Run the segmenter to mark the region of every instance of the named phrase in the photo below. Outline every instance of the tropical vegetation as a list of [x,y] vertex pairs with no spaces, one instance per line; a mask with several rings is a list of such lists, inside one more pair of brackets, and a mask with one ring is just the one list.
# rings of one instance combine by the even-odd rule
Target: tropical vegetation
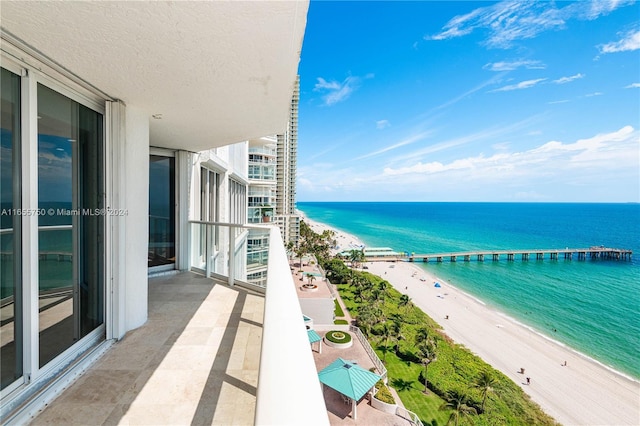
[[342,259],[331,257],[330,251],[332,235],[326,232],[322,234],[314,233],[305,223],[301,222],[302,245],[315,255],[331,283],[335,284],[347,309],[387,367],[389,383],[396,389],[404,405],[419,416],[425,425],[462,424],[471,422],[477,425],[507,424],[512,425],[553,425],[558,424],[524,393],[522,389],[506,376],[493,368],[463,346],[454,342],[444,333],[439,325],[413,304],[408,296],[396,290],[380,277],[347,267]]

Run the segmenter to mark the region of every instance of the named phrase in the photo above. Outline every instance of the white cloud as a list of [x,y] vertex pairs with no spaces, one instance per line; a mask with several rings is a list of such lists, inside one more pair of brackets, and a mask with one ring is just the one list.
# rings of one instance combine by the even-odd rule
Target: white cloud
[[[389,200],[420,196],[428,196],[445,199],[471,200],[476,199],[487,201],[509,198],[530,199],[542,198],[558,201],[577,199],[599,201],[591,196],[598,191],[602,191],[616,181],[624,182],[628,189],[622,193],[631,201],[640,201],[632,195],[640,179],[640,132],[629,125],[621,129],[570,142],[553,140],[527,150],[513,151],[519,145],[493,144],[491,154],[480,153],[446,159],[442,157],[429,160],[408,156],[400,164],[383,166],[367,161],[366,166],[359,162],[352,163],[348,168],[336,168],[331,164],[315,164],[299,169],[299,183],[305,198],[309,200],[323,198],[348,200],[365,199]],[[539,194],[540,188],[547,188],[556,194],[551,198]],[[493,193],[487,189],[500,187],[500,193]],[[375,187],[375,194],[370,191]]]
[[633,30],[621,36],[622,38],[616,42],[612,42],[597,46],[599,50],[602,54],[637,50],[640,49],[640,30]]
[[538,115],[533,117],[513,123],[504,127],[497,127],[486,129],[464,136],[448,140],[413,151],[409,153],[397,156],[389,160],[388,164],[403,164],[409,161],[419,161],[424,157],[439,152],[445,151],[468,144],[477,143],[485,141],[493,141],[508,134],[517,133],[539,119]]
[[566,144],[558,141],[551,141],[531,150],[509,153],[497,153],[488,157],[483,154],[454,160],[448,163],[436,161],[425,163],[420,162],[396,168],[386,167],[382,170],[384,176],[424,175],[464,170],[468,173],[472,173],[474,179],[487,178],[502,180],[524,174],[531,176],[550,174],[561,174],[565,169],[576,168],[595,167],[612,171],[625,167],[638,167],[638,155],[640,147],[640,133],[628,125],[617,131],[609,133],[599,134],[593,137]]
[[567,103],[571,101],[565,99],[566,100],[551,101],[547,103],[549,104],[556,104]]
[[432,110],[440,110],[455,104],[461,100],[478,91],[482,89],[487,86],[491,85],[497,82],[502,78],[504,74],[498,74],[474,87],[466,92],[438,106]]
[[376,123],[376,128],[379,129],[383,129],[388,127],[391,125],[389,121],[385,119],[383,120],[378,120]]
[[507,142],[503,142],[501,143],[496,143],[491,146],[492,148],[493,149],[497,151],[502,151],[507,150],[510,146],[511,145]]
[[595,93],[586,94],[585,97],[601,96],[604,93],[600,92],[593,92]]
[[640,83],[633,83],[627,86],[624,87],[626,88],[640,88]]
[[565,7],[560,8],[556,2],[538,1],[523,2],[517,1],[504,1],[484,7],[478,8],[467,14],[454,17],[445,25],[440,33],[423,37],[427,40],[444,40],[469,34],[478,28],[487,31],[486,45],[491,48],[511,48],[514,41],[533,38],[544,31],[561,29],[566,26],[567,21],[572,19],[585,20],[593,20],[618,8],[634,2],[630,0],[612,1],[594,0],[590,2],[585,1],[571,2]]
[[577,10],[579,14],[579,18],[582,19],[592,20],[597,18],[602,15],[605,15],[621,6],[634,3],[634,0],[592,0],[588,2],[580,2],[583,3]]
[[523,81],[517,84],[504,86],[504,87],[493,90],[490,92],[495,92],[508,91],[525,89],[530,88],[536,85],[541,82],[546,80],[546,78],[539,78],[541,79],[536,79]]
[[579,73],[572,76],[566,77],[562,77],[556,80],[553,80],[554,83],[559,84],[565,84],[578,79],[584,78],[584,74]]
[[489,63],[483,66],[483,68],[492,71],[510,71],[515,70],[519,68],[532,69],[545,69],[546,65],[540,61],[534,60],[516,60],[511,62],[504,61],[492,63]]
[[397,143],[375,151],[358,157],[353,160],[360,160],[378,155],[398,148],[407,145],[412,144],[425,138],[431,133],[429,132],[423,132],[418,134],[410,136],[410,137],[402,141]]
[[348,76],[342,83],[335,81],[327,81],[323,78],[319,77],[317,79],[318,81],[314,87],[314,91],[325,93],[322,98],[325,105],[330,106],[345,100],[359,87],[360,82],[360,78],[351,76]]

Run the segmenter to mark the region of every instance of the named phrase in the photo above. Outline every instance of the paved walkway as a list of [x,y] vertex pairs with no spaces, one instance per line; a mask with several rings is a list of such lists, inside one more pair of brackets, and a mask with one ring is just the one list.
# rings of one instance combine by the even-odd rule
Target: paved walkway
[[[385,413],[372,407],[366,395],[357,405],[357,417],[354,421],[352,414],[352,402],[346,403],[341,394],[327,386],[323,386],[323,392],[331,425],[404,426],[413,425],[409,421],[393,414]],[[318,344],[312,344],[314,359],[318,373],[339,357],[350,361],[354,361],[363,368],[368,370],[375,367],[369,356],[355,335],[352,332],[353,344],[350,348],[335,348],[327,345],[324,341],[320,342],[322,353],[317,352]],[[303,274],[319,271],[315,263],[306,258],[301,267],[298,260],[292,266],[293,281],[299,284],[300,268]],[[299,297],[311,298],[316,297],[331,297],[327,286],[334,286],[319,277],[316,282],[320,290],[316,292],[298,292]],[[336,289],[337,299],[345,314],[341,319],[346,319],[351,325],[352,319]],[[332,329],[331,325],[318,326],[314,327],[320,336],[324,336],[325,332]],[[396,399],[402,407],[402,403],[395,393]],[[303,282],[308,282],[306,278]]]
[[93,366],[32,421],[32,425],[95,425],[99,424],[148,425],[187,425],[192,424],[253,425],[262,331],[264,298],[239,288],[216,284],[210,279],[188,272],[149,279],[149,318],[145,325],[128,333],[118,342]]

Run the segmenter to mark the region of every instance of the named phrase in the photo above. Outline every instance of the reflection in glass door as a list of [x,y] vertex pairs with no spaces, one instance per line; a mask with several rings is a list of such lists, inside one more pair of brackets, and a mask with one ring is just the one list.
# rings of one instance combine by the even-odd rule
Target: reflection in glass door
[[102,175],[103,116],[98,113],[40,84],[38,88],[38,207],[44,214],[38,216],[39,271],[39,366],[43,366],[104,322],[103,257],[104,223]]
[[175,157],[151,155],[149,171],[149,234],[148,267],[154,267],[175,264],[176,245],[175,232],[176,225],[175,220]]
[[21,216],[13,213],[20,208],[20,140],[21,136],[20,127],[21,111],[20,92],[20,76],[1,68],[0,87],[1,102],[0,107],[1,126],[0,133],[0,209],[3,213],[0,217],[0,327],[0,356],[1,390],[23,376],[22,313],[22,297],[20,273],[21,266],[20,245]]

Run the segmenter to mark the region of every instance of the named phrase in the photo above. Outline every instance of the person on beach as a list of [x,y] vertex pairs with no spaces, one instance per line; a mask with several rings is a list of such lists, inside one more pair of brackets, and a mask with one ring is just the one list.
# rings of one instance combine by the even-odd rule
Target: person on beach
[[530,377],[527,377],[526,379],[527,385],[530,385]]

